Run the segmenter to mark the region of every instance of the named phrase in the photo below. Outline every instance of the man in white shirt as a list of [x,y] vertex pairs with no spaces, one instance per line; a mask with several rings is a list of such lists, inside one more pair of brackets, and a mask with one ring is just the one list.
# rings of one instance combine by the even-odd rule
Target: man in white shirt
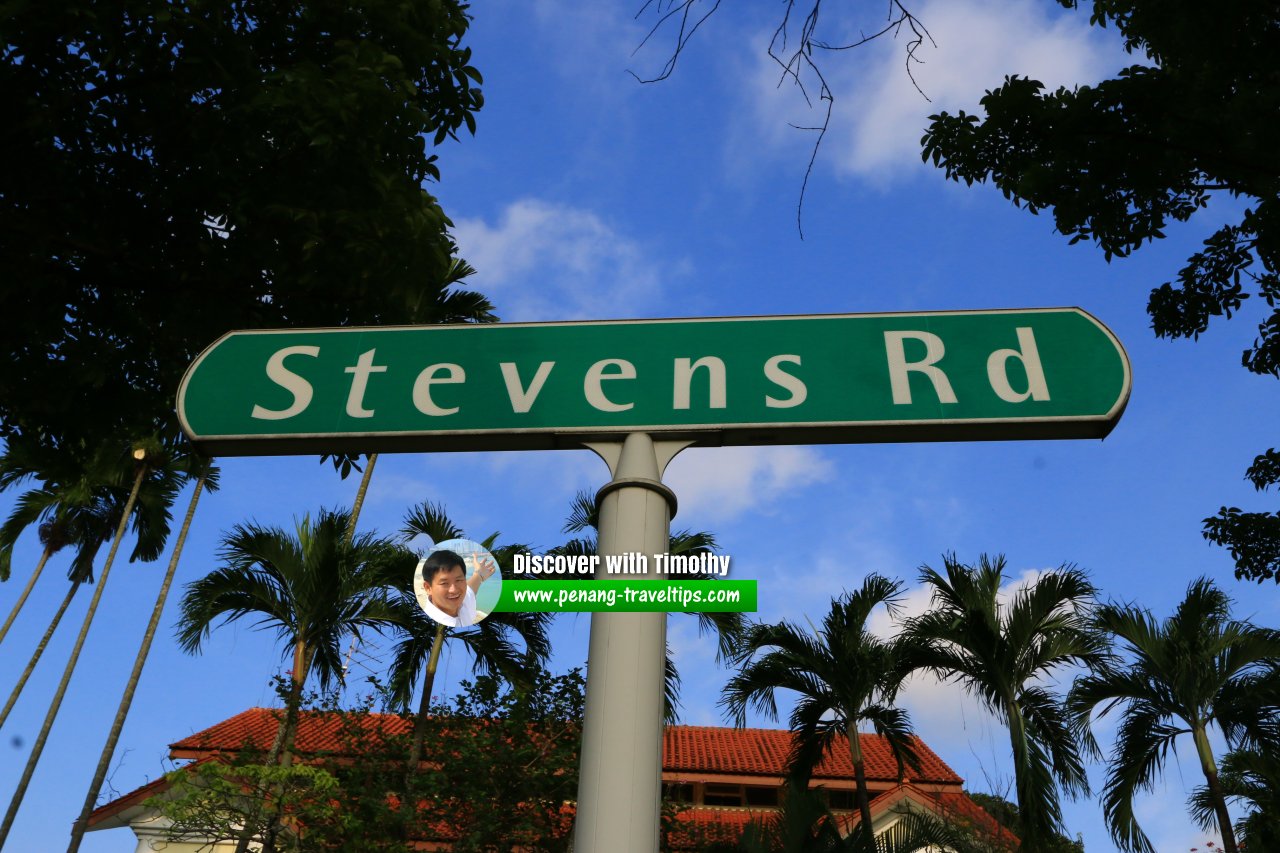
[[478,557],[476,570],[468,580],[466,576],[466,564],[462,557],[452,551],[442,549],[433,552],[419,564],[423,581],[417,597],[425,612],[436,621],[449,627],[464,627],[477,623],[485,614],[477,614],[476,593],[481,583],[493,575],[497,568],[488,556]]

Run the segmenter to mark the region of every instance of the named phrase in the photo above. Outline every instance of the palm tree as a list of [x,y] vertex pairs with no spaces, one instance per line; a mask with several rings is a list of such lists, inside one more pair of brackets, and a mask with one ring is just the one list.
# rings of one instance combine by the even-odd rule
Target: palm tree
[[[74,447],[54,450],[16,439],[0,464],[0,485],[14,485],[33,478],[42,484],[19,496],[18,507],[5,525],[0,537],[10,550],[23,528],[38,521],[55,526],[56,535],[76,551],[68,573],[71,586],[0,713],[0,726],[7,719],[74,595],[83,583],[94,583],[93,564],[99,549],[131,519],[136,539],[130,561],[153,561],[163,553],[171,519],[169,509],[189,474],[187,457],[169,453],[155,441],[140,442],[131,454],[103,446],[88,453]],[[114,557],[114,548],[103,572],[105,576]],[[86,617],[86,628],[93,616],[92,607]]]
[[1044,683],[1066,667],[1097,665],[1102,656],[1102,642],[1087,620],[1095,589],[1082,571],[1069,565],[1046,573],[1002,604],[1005,558],[981,556],[977,567],[964,566],[952,555],[944,555],[944,574],[924,566],[920,578],[932,589],[932,610],[905,623],[904,634],[926,647],[919,662],[944,681],[956,680],[1008,727],[1013,759],[1016,795],[1024,830],[1024,849],[1036,851],[1063,828],[1056,781],[1070,794],[1089,792],[1079,748],[1059,699]]
[[[107,517],[114,515],[118,518],[113,542],[62,676],[58,685],[0,828],[0,847],[2,847],[16,817],[57,715],[79,658],[124,534],[131,520],[140,540],[134,551],[134,559],[142,552],[144,560],[158,558],[168,533],[169,508],[176,496],[182,476],[166,464],[166,455],[158,440],[150,440],[135,446],[132,455],[136,472],[132,478],[132,486],[122,507],[114,507],[111,500],[112,490],[108,487],[105,494],[95,494],[96,503],[107,504]],[[147,532],[158,536],[154,551],[144,549],[144,536]],[[146,501],[140,500],[145,485],[149,494]]]
[[[182,601],[177,639],[187,653],[197,653],[217,620],[233,621],[246,616],[256,617],[258,627],[273,627],[293,660],[286,683],[285,710],[266,763],[290,767],[304,687],[313,670],[322,689],[342,679],[342,640],[367,629],[381,631],[394,614],[379,583],[396,565],[403,566],[412,556],[391,541],[366,534],[349,539],[350,518],[346,512],[321,510],[313,524],[308,515],[296,522],[293,533],[252,523],[237,526],[223,539],[220,555],[224,565],[188,585]],[[280,799],[262,842],[263,851],[274,851],[284,803]],[[250,820],[237,846],[237,853],[247,850],[253,835]]]
[[[1239,749],[1224,756],[1219,768],[1222,791],[1226,798],[1248,804],[1250,812],[1237,820],[1233,828],[1241,848],[1249,850],[1280,850],[1280,744],[1265,751],[1261,749]],[[1211,793],[1207,786],[1198,786],[1192,797],[1192,814],[1204,830],[1209,831],[1216,825],[1217,816]]]
[[[419,290],[413,303],[406,306],[405,323],[417,325],[462,323],[498,323],[499,317],[493,313],[494,307],[487,298],[475,291],[457,289],[457,285],[478,271],[462,258],[452,257],[446,269],[444,277],[436,287]],[[378,458],[378,453],[368,454],[350,517],[350,536],[353,536]],[[330,461],[343,480],[354,470],[360,471],[359,454],[341,453],[321,455],[321,463]],[[424,297],[430,295],[434,298],[424,303]]]
[[971,833],[931,815],[915,811],[907,811],[881,836],[869,842],[865,833],[841,834],[840,822],[827,808],[820,791],[808,788],[804,782],[793,778],[787,781],[780,809],[770,820],[750,823],[737,845],[725,845],[726,853],[930,853],[939,849],[955,853],[995,853],[996,849],[982,842]]
[[[73,584],[93,580],[93,563],[102,545],[111,538],[118,524],[120,513],[136,473],[135,459],[115,447],[103,446],[91,450],[82,446],[51,448],[32,438],[10,438],[0,462],[0,492],[34,480],[40,484],[18,496],[9,518],[0,527],[0,582],[9,579],[13,550],[23,531],[35,524],[44,550],[25,588],[0,631],[2,640],[51,556],[65,547],[75,546],[75,555],[68,576]],[[135,518],[135,532],[140,534],[130,561],[155,559],[161,554],[168,529],[164,511],[171,502],[176,480],[161,476],[154,482],[145,483],[138,502],[151,506],[144,517]]]
[[[423,684],[411,742],[407,773],[410,777],[417,772],[425,741],[433,686],[441,652],[446,642],[457,641],[472,656],[476,672],[497,674],[518,688],[526,686],[534,672],[546,662],[551,651],[547,631],[551,613],[492,612],[477,625],[462,629],[449,628],[432,620],[418,604],[411,570],[401,572],[384,580],[395,593],[396,626],[403,636],[395,649],[390,675],[393,702],[407,709],[420,672]],[[425,502],[410,509],[401,532],[407,540],[423,534],[436,543],[464,537],[464,533],[448,516],[442,505]],[[498,547],[494,545],[498,535],[494,533],[481,544],[492,553],[500,569],[511,570],[514,555],[529,550],[528,545],[514,544]]]
[[363,533],[347,544],[348,514],[340,511],[321,510],[313,523],[309,515],[296,522],[294,531],[251,523],[238,525],[222,539],[220,557],[224,565],[188,585],[182,599],[176,639],[187,653],[198,653],[216,623],[254,617],[257,627],[273,628],[292,659],[285,700],[286,708],[269,761],[286,766],[292,763],[292,748],[304,687],[313,672],[323,689],[342,678],[341,642],[348,635],[370,629],[380,631],[393,614],[379,583],[393,565],[404,565],[408,557],[402,548],[387,540]]
[[77,853],[87,827],[87,821],[95,804],[128,713],[157,629],[201,493],[207,487],[210,492],[218,489],[219,472],[210,459],[198,457],[193,461],[193,468],[199,471],[178,537],[132,669],[79,816],[73,826],[68,853]]
[[1280,633],[1230,618],[1231,600],[1204,577],[1193,582],[1172,616],[1162,622],[1137,606],[1112,604],[1098,608],[1096,625],[1121,644],[1120,652],[1077,680],[1067,700],[1081,735],[1088,736],[1090,714],[1101,704],[1101,716],[1121,706],[1122,717],[1103,795],[1103,808],[1112,836],[1124,850],[1150,852],[1153,848],[1138,824],[1133,808],[1134,794],[1152,786],[1178,736],[1190,734],[1206,781],[1207,799],[1228,853],[1238,850],[1217,765],[1209,741],[1209,729],[1216,726],[1232,748],[1278,748],[1276,715],[1280,702]]
[[[576,493],[562,532],[585,534],[552,549],[552,553],[573,556],[593,556],[598,552],[597,535],[599,512],[594,496],[588,490]],[[743,614],[728,612],[694,612],[698,625],[699,636],[712,632],[717,638],[716,662],[722,664],[736,656],[747,627]],[[706,531],[692,531],[686,529],[673,532],[669,535],[668,554],[696,556],[717,552],[718,547],[714,534]],[[665,724],[674,724],[678,721],[680,675],[672,657],[668,643],[665,660],[664,703]],[[690,580],[697,580],[697,576],[685,576]]]
[[919,761],[914,745],[907,711],[893,706],[894,698],[914,666],[912,649],[903,642],[882,640],[868,631],[867,620],[878,606],[896,615],[902,584],[873,573],[865,578],[860,588],[835,599],[815,637],[792,624],[756,625],[748,631],[742,653],[743,665],[723,689],[721,703],[738,727],[745,725],[747,709],[753,707],[771,719],[778,719],[776,692],[781,688],[799,694],[788,723],[795,737],[788,775],[805,780],[840,736],[846,736],[855,774],[856,798],[862,831],[868,843],[874,838],[859,725],[870,724],[876,733],[885,738],[899,764],[918,767]]
[[[24,605],[49,558],[72,542],[68,524],[52,519],[39,523],[38,530],[39,541],[43,547],[41,555],[27,583],[0,629],[0,641],[1,643]],[[3,540],[0,574],[7,580],[13,544],[16,544],[16,535],[10,535],[10,525],[26,527],[26,523],[22,521],[23,506],[21,500],[0,532],[0,540]]]

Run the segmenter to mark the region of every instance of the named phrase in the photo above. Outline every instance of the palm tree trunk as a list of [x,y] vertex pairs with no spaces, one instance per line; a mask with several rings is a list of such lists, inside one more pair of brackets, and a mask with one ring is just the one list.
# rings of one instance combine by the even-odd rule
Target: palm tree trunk
[[294,652],[294,658],[288,691],[284,694],[285,708],[285,715],[277,728],[277,732],[268,754],[267,764],[279,764],[286,767],[292,764],[292,748],[303,691],[303,683],[309,668],[311,655],[303,642],[296,642]]
[[421,760],[429,716],[430,701],[441,650],[443,646],[446,628],[443,624],[437,626],[424,678],[422,696],[418,713],[415,721],[407,771],[407,776],[411,777],[416,774]]
[[74,824],[67,853],[77,853],[87,826],[87,821],[95,804],[124,724],[166,602],[168,594],[208,472],[207,466],[196,482],[181,529],[132,670],[80,814]]
[[1202,770],[1205,776],[1214,811],[1218,821],[1225,853],[1237,853],[1238,850],[1233,828],[1218,774],[1216,765],[1204,725],[1195,725],[1192,732]]
[[[295,645],[294,661],[289,692],[286,701],[286,713],[277,739],[279,743],[279,765],[283,768],[290,767],[293,761],[293,747],[298,725],[304,684],[313,654],[302,641]],[[282,826],[285,805],[283,784],[273,792],[277,802],[264,833],[262,853],[275,853],[278,834]]]
[[1020,849],[1038,851],[1046,836],[1043,830],[1044,812],[1043,804],[1036,801],[1028,787],[1029,782],[1028,773],[1030,759],[1025,724],[1020,709],[1013,700],[1005,700],[1005,711],[1010,735],[1015,779],[1015,794],[1022,821],[1023,836]]
[[312,654],[305,644],[299,642],[295,648],[294,663],[289,694],[286,704],[286,711],[279,763],[283,767],[291,766],[293,759],[293,747],[297,731],[304,684],[311,660]]
[[0,642],[2,642],[25,602],[34,586],[53,550],[51,546],[46,546],[39,561],[28,582],[0,630]]
[[0,825],[0,850],[4,846],[43,750],[54,721],[58,713],[82,649],[110,572],[149,466],[143,462],[138,465],[136,477],[119,522],[113,543],[98,581],[79,634],[56,692],[3,821]]
[[865,838],[867,842],[869,851],[875,849],[874,842],[874,833],[865,773],[865,761],[856,724],[849,724],[847,733],[850,747],[850,752],[855,775],[855,795]]
[[358,520],[364,502],[374,468],[379,454],[369,454],[362,478],[354,503],[349,523],[346,539],[349,546],[353,540]]
[[[293,759],[293,745],[297,727],[305,677],[309,669],[312,655],[302,641],[295,643],[294,660],[289,688],[285,698],[285,715],[279,726],[267,760],[268,765],[278,763],[282,768],[291,766]],[[274,853],[284,806],[282,798],[284,792],[281,786],[271,792],[276,801],[272,818],[263,832],[262,853]],[[238,841],[235,853],[247,853],[248,845],[253,841],[253,831],[259,812],[254,808],[254,813],[249,817]]]
[[[378,454],[370,454],[357,492],[345,537],[345,543],[348,547],[353,543],[358,520],[369,485]],[[343,681],[359,642],[359,634],[353,634],[341,675]]]
[[0,714],[0,727],[2,727],[37,664],[73,597],[80,586],[80,581],[71,584],[67,594],[59,608],[54,615],[46,631],[38,645]]

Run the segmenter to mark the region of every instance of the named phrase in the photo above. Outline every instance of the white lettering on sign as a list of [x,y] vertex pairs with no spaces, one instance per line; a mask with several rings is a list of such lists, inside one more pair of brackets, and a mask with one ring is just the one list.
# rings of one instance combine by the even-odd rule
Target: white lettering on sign
[[[634,407],[634,403],[616,404],[604,395],[601,382],[636,378],[636,370],[631,362],[620,359],[605,359],[594,363],[588,370],[584,378],[584,394],[588,403],[599,411],[618,412],[628,410]],[[618,368],[616,373],[605,373],[606,369],[612,367]]]
[[500,368],[514,413],[528,413],[556,363],[554,362],[541,362],[527,389],[522,387],[517,366],[510,362],[502,362]]
[[777,398],[766,395],[765,401],[768,408],[788,408],[797,406],[803,403],[807,397],[807,386],[797,377],[784,371],[780,365],[784,362],[800,365],[802,360],[799,355],[781,354],[769,358],[764,365],[765,378],[791,393],[789,398]]
[[[465,372],[460,365],[451,363],[439,363],[427,367],[416,378],[412,392],[412,399],[416,408],[423,413],[432,416],[443,416],[457,413],[460,407],[456,406],[447,408],[441,407],[433,401],[431,389],[433,385],[450,384],[462,384],[465,380]],[[444,376],[436,376],[443,371]]]
[[[956,404],[957,396],[944,365],[946,347],[940,335],[921,330],[883,331],[890,389],[894,405],[913,405],[912,379],[916,381],[915,392],[925,388],[913,374],[925,377],[939,404]],[[1014,329],[1017,341],[1014,347],[994,349],[986,359],[986,377],[995,396],[1008,403],[1050,401],[1050,391],[1033,327],[1021,326]],[[728,409],[728,369],[722,356],[673,357],[671,411],[688,411],[693,407],[694,383],[706,380],[705,398],[699,383],[699,406],[712,410]],[[301,345],[282,348],[269,356],[264,371],[270,381],[293,397],[287,408],[273,409],[255,403],[251,417],[271,421],[290,419],[306,411],[315,398],[314,375],[309,380],[285,365],[292,356],[320,357],[320,346]],[[582,387],[584,402],[599,412],[625,412],[636,408],[634,386],[604,384],[638,379],[636,364],[620,357],[597,360],[585,370]],[[468,397],[459,391],[438,400],[439,386],[465,384],[468,375],[461,364],[444,362],[428,365],[418,373],[412,387],[412,405],[421,413],[435,418],[457,414]],[[795,408],[807,403],[809,389],[801,371],[802,357],[794,352],[769,356],[761,368],[766,382],[763,405],[771,409]],[[513,414],[529,414],[543,393],[558,361],[540,361],[533,370],[514,361],[497,363]],[[378,413],[366,405],[373,375],[395,373],[395,367],[376,363],[377,349],[368,349],[341,370],[350,376],[345,405],[346,416],[355,419],[373,419]]]
[[[1032,328],[1019,326],[1016,331],[1020,349],[1000,349],[991,354],[987,362],[987,373],[992,388],[1000,398],[1008,402],[1023,402],[1029,398],[1036,401],[1048,401],[1050,397]],[[1010,383],[1007,370],[1010,359],[1016,359],[1023,365],[1027,378],[1028,386],[1025,392],[1015,392]]]
[[370,350],[360,355],[355,366],[345,368],[345,372],[353,374],[352,381],[346,405],[346,415],[355,418],[367,418],[375,416],[374,410],[364,408],[363,402],[370,373],[385,373],[389,369],[385,366],[375,366],[373,362],[376,350]]
[[690,409],[690,388],[694,373],[700,368],[705,368],[708,379],[708,407],[714,409],[722,409],[726,407],[726,388],[725,365],[719,357],[707,356],[691,363],[690,358],[676,358],[674,366],[673,410]]
[[285,359],[291,355],[304,355],[317,358],[321,349],[316,346],[293,346],[277,351],[267,360],[266,371],[267,377],[293,395],[293,402],[284,410],[271,410],[255,404],[251,414],[251,418],[267,420],[280,420],[290,418],[304,411],[311,402],[313,395],[312,386],[302,377],[287,369],[284,364]]
[[[893,401],[897,405],[910,405],[912,400],[908,373],[913,372],[922,373],[930,380],[940,403],[957,403],[957,398],[945,373],[935,365],[945,354],[944,342],[936,335],[921,331],[887,331],[884,333]],[[925,356],[921,361],[907,362],[904,343],[907,338],[924,343],[926,348]]]

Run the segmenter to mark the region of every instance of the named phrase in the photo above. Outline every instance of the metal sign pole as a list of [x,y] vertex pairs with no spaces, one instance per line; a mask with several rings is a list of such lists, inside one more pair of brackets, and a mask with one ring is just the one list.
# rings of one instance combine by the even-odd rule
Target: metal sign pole
[[[656,853],[659,845],[666,613],[592,613],[584,726],[574,841],[574,853]],[[651,557],[668,551],[670,523],[676,504],[675,494],[660,481],[667,463],[691,441],[655,441],[646,433],[630,433],[623,442],[600,442],[587,445],[608,463],[613,479],[598,493],[599,517],[598,553],[602,556],[636,553]],[[662,577],[651,564],[649,577]]]

